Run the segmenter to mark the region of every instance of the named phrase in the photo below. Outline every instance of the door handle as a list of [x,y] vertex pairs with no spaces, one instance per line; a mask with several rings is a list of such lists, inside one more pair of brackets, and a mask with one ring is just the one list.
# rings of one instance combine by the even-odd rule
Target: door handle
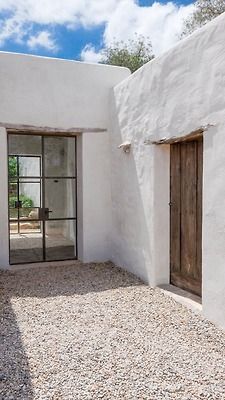
[[50,210],[48,209],[50,208],[39,208],[39,219],[43,221],[44,220],[48,220],[49,218],[49,213],[51,213],[54,211]]
[[44,212],[45,219],[49,219],[49,213],[52,213],[54,211],[50,210],[48,209],[50,208],[46,208],[45,207]]

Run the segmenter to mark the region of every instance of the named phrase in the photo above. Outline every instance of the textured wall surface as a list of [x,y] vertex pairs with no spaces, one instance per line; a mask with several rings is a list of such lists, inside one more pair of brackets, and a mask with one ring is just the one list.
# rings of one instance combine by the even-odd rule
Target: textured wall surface
[[[109,101],[112,88],[130,74],[129,69],[111,66],[90,64],[72,61],[15,54],[5,53],[0,52],[0,91],[1,95],[0,112],[0,124],[32,125],[39,127],[60,128],[66,129],[71,128],[105,129],[109,131]],[[110,238],[111,232],[111,212],[110,163],[109,133],[107,132],[84,134],[84,141],[79,135],[78,142],[78,158],[79,162],[78,177],[79,192],[78,197],[78,253],[81,260],[109,260],[111,256]],[[1,138],[0,155],[1,170],[0,223],[0,268],[8,268],[8,238],[7,149],[7,134],[3,127],[0,131]],[[65,208],[70,205],[62,198]],[[57,195],[52,190],[52,196]]]
[[[97,133],[89,132],[82,135],[83,149],[82,178],[83,182],[82,201],[80,201],[83,207],[83,249],[79,256],[84,262],[97,261],[104,261],[111,260],[112,255],[111,242],[111,231],[112,223],[111,216],[112,210],[110,176],[110,158],[109,133]],[[82,258],[80,256],[83,252]]]
[[109,110],[108,103],[109,89],[118,83],[128,75],[129,71],[125,68],[121,68],[102,65],[89,64],[72,61],[0,52],[0,91],[1,95],[0,118],[0,122],[62,128],[80,127],[83,128],[108,128]]
[[[225,98],[224,94],[225,78],[225,54],[224,50],[225,36],[225,14],[221,16],[177,45],[167,53],[147,64],[114,88],[112,99],[112,117],[113,133],[111,137],[112,155],[112,210],[113,229],[112,233],[113,251],[113,260],[146,280],[150,284],[155,285],[169,282],[169,145],[159,146],[145,144],[145,140],[159,140],[164,138],[181,137],[203,126],[212,125],[204,134],[203,237],[203,312],[212,320],[225,327],[225,209],[224,205],[225,191],[225,123]],[[125,154],[116,147],[126,141],[131,141],[131,154]]]

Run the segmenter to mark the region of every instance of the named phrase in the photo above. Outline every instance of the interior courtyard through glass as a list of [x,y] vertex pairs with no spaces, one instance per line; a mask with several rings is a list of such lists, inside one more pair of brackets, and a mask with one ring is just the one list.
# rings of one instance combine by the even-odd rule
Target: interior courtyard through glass
[[48,136],[9,134],[8,141],[9,213],[9,233],[10,264],[18,264],[47,261],[77,259],[77,207],[76,200],[77,196],[76,171],[76,137]]

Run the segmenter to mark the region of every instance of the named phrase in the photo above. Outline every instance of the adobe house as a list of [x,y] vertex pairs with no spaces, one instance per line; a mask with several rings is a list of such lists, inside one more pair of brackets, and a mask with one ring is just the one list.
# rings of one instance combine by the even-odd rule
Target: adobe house
[[84,262],[109,260],[141,277],[144,281],[153,286],[169,283],[202,296],[203,314],[221,327],[225,327],[225,66],[225,14],[178,44],[168,52],[147,64],[132,75],[124,68],[5,53],[0,53],[0,168],[0,266],[5,269],[15,269],[20,264],[70,262],[77,258]]

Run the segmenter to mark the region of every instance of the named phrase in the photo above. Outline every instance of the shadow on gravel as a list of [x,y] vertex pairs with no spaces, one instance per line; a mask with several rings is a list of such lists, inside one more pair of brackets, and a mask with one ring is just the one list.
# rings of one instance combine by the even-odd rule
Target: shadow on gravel
[[115,267],[111,263],[97,264],[82,264],[78,262],[75,265],[63,267],[49,267],[33,268],[29,270],[23,270],[15,272],[0,272],[0,400],[33,400],[33,393],[27,357],[23,347],[21,335],[13,309],[10,301],[12,297],[34,297],[43,298],[59,296],[84,295],[90,293],[135,286],[144,285],[141,281],[133,275],[126,272]]
[[10,302],[10,298],[3,287],[3,282],[5,274],[2,274],[0,284],[0,400],[29,400],[33,399],[33,394],[30,375],[29,371],[29,367],[25,351],[24,352],[21,336],[14,312],[13,311]]
[[23,270],[11,273],[8,273],[8,279],[6,279],[7,293],[12,296],[25,297],[38,297],[42,298],[58,296],[85,295],[89,293],[106,291],[108,290],[144,285],[142,281],[135,276],[127,272],[116,267],[110,262],[98,264],[83,264],[76,261],[76,264],[71,266],[54,267],[54,266],[49,267],[33,268],[29,270]]

